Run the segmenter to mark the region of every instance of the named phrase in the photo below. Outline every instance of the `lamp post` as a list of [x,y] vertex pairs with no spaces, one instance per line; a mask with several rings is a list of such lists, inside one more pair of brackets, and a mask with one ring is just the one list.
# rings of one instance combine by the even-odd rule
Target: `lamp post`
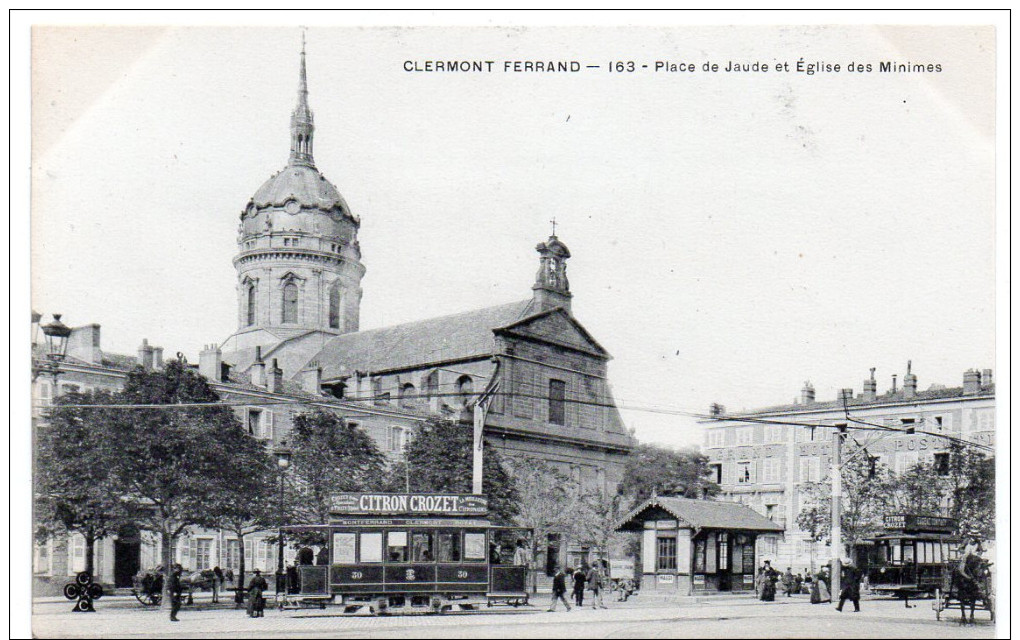
[[280,472],[279,499],[279,516],[278,549],[277,584],[277,593],[286,592],[286,588],[281,589],[279,585],[284,584],[285,579],[284,558],[284,546],[283,527],[285,516],[285,510],[284,506],[285,498],[285,474],[290,465],[291,459],[291,451],[285,446],[287,441],[281,441],[280,445],[274,452]]
[[[33,367],[33,381],[42,373],[46,373],[52,376],[54,381],[54,391],[56,391],[56,384],[60,371],[60,363],[65,359],[68,342],[72,330],[60,321],[61,314],[53,314],[53,322],[39,327],[45,336],[46,344],[45,358],[43,362]],[[42,316],[33,315],[33,322],[38,323]]]

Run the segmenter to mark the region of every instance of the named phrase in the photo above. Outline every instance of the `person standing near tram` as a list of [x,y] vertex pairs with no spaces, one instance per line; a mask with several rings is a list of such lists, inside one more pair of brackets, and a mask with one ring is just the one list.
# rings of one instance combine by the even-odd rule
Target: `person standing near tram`
[[531,560],[531,556],[526,546],[525,540],[518,538],[513,557],[513,564],[517,566],[522,566],[525,568],[524,575],[524,585],[530,585]]

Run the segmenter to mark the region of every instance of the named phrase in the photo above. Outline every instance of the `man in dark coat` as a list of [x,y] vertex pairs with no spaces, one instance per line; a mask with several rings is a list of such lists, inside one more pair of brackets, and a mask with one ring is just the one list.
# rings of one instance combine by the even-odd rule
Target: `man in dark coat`
[[169,588],[171,601],[170,621],[179,621],[177,616],[182,604],[182,594],[183,586],[181,580],[181,576],[183,572],[182,566],[178,564],[174,566],[170,576]]
[[247,613],[249,617],[264,617],[264,601],[263,594],[268,588],[268,583],[261,573],[259,569],[255,569],[254,574],[248,586],[248,599]]
[[567,590],[566,585],[566,573],[560,568],[553,577],[552,592],[552,598],[551,605],[548,611],[551,612],[555,611],[558,602],[562,601],[568,612],[572,609],[565,596]]
[[572,594],[577,607],[583,607],[584,593],[586,581],[587,567],[583,565],[581,568],[574,572],[573,577],[573,590]]
[[847,564],[844,568],[842,573],[841,590],[839,596],[839,601],[836,610],[841,612],[846,601],[849,600],[853,603],[855,613],[860,611],[859,601],[860,599],[860,573],[853,564]]

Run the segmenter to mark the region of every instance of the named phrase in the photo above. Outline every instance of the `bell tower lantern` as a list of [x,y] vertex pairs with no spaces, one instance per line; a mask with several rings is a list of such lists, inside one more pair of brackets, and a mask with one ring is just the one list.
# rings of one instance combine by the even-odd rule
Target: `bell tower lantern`
[[540,264],[535,283],[532,288],[535,303],[539,310],[546,310],[559,307],[570,313],[571,309],[571,295],[566,272],[566,261],[571,255],[569,249],[557,237],[554,232],[546,242],[537,245],[536,250],[540,256]]

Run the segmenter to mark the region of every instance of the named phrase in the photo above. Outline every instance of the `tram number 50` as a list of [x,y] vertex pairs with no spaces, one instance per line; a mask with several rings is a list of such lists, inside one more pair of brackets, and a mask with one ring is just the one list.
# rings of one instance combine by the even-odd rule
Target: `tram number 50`
[[460,579],[467,579],[468,577],[468,572],[465,570],[458,570],[457,573],[457,578]]
[[352,571],[350,575],[351,579],[354,580],[361,580],[363,577],[363,573],[360,571]]

